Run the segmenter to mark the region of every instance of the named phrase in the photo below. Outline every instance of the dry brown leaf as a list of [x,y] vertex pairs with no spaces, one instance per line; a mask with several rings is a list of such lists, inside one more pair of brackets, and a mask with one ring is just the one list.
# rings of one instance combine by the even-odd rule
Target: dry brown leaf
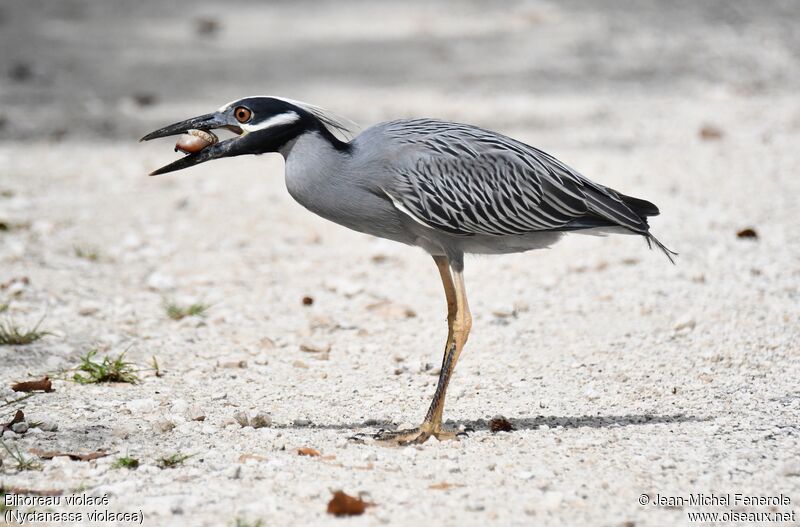
[[465,487],[461,484],[453,484],[445,482],[441,482],[434,484],[430,485],[428,488],[432,490],[447,490],[453,488]]
[[320,452],[315,449],[308,447],[302,447],[297,449],[297,451],[298,455],[305,456],[315,457],[320,456]]
[[360,515],[364,513],[367,507],[375,505],[373,503],[365,502],[359,497],[353,497],[339,490],[334,492],[332,499],[328,502],[327,513],[337,516],[351,516]]
[[747,239],[757,239],[758,235],[754,228],[746,228],[737,232],[737,237]]
[[490,431],[494,433],[502,431],[503,432],[509,432],[514,430],[513,426],[508,420],[508,419],[502,416],[498,416],[490,420],[489,425]]
[[40,449],[34,448],[28,452],[44,459],[51,459],[55,457],[68,457],[73,460],[78,461],[88,461],[108,456],[113,452],[99,451],[84,454],[78,453],[70,453],[58,451],[44,451]]
[[26,392],[39,391],[50,392],[54,391],[52,388],[52,381],[46,376],[41,379],[32,381],[27,381],[16,383],[12,385],[12,390],[16,392]]

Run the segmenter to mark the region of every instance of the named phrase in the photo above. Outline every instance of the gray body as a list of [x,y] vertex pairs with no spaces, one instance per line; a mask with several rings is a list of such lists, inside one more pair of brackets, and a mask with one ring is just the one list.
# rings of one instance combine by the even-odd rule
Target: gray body
[[[285,178],[288,191],[296,201],[319,216],[354,230],[422,248],[433,255],[447,256],[458,263],[465,253],[500,254],[547,247],[555,242],[567,231],[595,231],[599,229],[643,235],[659,244],[649,233],[645,216],[659,213],[653,204],[622,195],[590,181],[545,153],[496,133],[467,125],[429,119],[383,122],[367,129],[352,140],[346,152],[337,148],[318,132],[304,133],[280,149],[286,160]],[[626,203],[625,198],[650,208],[643,213]]]

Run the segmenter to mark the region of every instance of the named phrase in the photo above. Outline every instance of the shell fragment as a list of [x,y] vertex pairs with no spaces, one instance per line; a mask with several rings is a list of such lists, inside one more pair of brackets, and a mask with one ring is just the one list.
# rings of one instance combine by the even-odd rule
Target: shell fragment
[[175,146],[175,150],[188,154],[197,153],[219,141],[216,135],[209,131],[191,129],[180,136]]

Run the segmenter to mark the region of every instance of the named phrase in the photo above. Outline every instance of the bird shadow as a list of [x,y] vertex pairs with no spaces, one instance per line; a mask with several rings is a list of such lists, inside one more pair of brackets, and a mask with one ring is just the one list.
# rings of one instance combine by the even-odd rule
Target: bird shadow
[[[647,425],[688,423],[709,421],[711,417],[699,417],[681,413],[677,414],[640,414],[606,415],[558,416],[543,416],[512,418],[507,419],[513,430],[535,430],[543,426],[551,428],[561,427],[567,429],[590,428],[610,428]],[[398,424],[387,420],[379,420],[370,419],[357,423],[333,423],[329,424],[304,422],[281,425],[272,424],[273,428],[301,429],[359,430],[373,428],[388,430],[394,430],[398,429]],[[492,429],[491,420],[483,419],[456,421],[449,420],[444,423],[445,428],[479,431]]]

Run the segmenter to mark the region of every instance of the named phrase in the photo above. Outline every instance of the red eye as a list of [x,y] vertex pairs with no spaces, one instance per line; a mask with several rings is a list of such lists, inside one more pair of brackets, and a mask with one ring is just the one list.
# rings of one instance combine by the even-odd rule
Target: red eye
[[245,107],[241,106],[234,109],[234,115],[237,120],[241,123],[245,123],[249,121],[252,117],[252,113],[250,109]]

